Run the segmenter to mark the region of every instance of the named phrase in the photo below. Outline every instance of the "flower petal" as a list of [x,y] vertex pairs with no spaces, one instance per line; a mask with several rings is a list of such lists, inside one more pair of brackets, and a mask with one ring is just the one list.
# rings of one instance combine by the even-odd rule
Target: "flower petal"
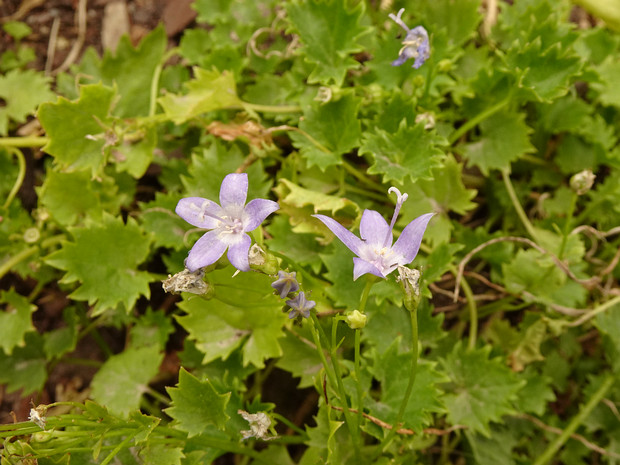
[[244,226],[244,231],[251,231],[255,229],[272,213],[279,209],[279,204],[273,201],[264,199],[252,199],[245,207],[245,212],[247,215],[246,223]]
[[177,205],[175,211],[182,219],[194,226],[206,229],[215,229],[220,222],[212,216],[221,217],[221,207],[216,203],[207,199],[199,197],[188,197],[180,200]]
[[250,269],[248,257],[251,241],[250,235],[242,234],[237,242],[229,247],[227,256],[231,264],[240,271],[249,271]]
[[409,223],[405,228],[392,248],[392,250],[395,254],[404,258],[403,262],[399,262],[398,264],[403,265],[411,263],[417,254],[418,253],[422,238],[428,223],[435,213],[429,213],[420,216]]
[[203,235],[194,245],[190,251],[185,263],[186,268],[190,271],[193,272],[200,268],[213,264],[222,256],[228,246],[219,239],[217,230],[212,230]]
[[246,202],[248,187],[248,177],[246,173],[234,173],[226,176],[222,182],[220,189],[220,204],[224,209],[232,205],[243,206]]
[[333,219],[324,215],[317,214],[312,216],[318,219],[335,235],[344,243],[344,245],[357,255],[360,255],[363,243],[360,239]]
[[354,268],[353,272],[354,280],[356,280],[364,274],[368,273],[372,274],[381,278],[386,278],[377,267],[369,262],[360,258],[355,257],[353,258],[354,264]]
[[[360,235],[367,245],[376,246],[383,246],[385,240],[388,234],[390,234],[389,229],[389,225],[380,213],[376,211],[366,209],[363,213],[360,224]],[[388,246],[391,245],[392,238],[390,237]]]

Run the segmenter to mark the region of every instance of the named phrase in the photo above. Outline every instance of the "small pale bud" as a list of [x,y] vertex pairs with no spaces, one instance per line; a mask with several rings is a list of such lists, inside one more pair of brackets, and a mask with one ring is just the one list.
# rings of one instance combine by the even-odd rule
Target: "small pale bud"
[[318,90],[314,100],[324,104],[329,102],[332,100],[333,94],[331,87],[321,86]]
[[33,243],[37,242],[40,238],[40,231],[36,228],[28,228],[24,233],[23,238],[26,243]]
[[423,123],[424,125],[424,129],[429,130],[434,128],[435,126],[435,117],[430,113],[422,113],[417,115],[415,119],[415,123]]
[[405,306],[408,310],[413,311],[417,308],[419,302],[420,296],[419,280],[421,275],[419,270],[415,269],[411,269],[404,266],[398,266],[398,270],[399,276],[397,280],[400,284],[404,294],[404,302]]
[[346,316],[346,321],[351,329],[361,329],[365,327],[367,322],[367,316],[356,309],[352,312],[348,313]]
[[213,290],[203,279],[204,275],[204,270],[199,269],[194,272],[190,272],[187,268],[173,276],[169,275],[168,279],[162,281],[162,286],[165,292],[173,294],[179,294],[182,292],[187,292],[200,295],[204,295]]
[[594,183],[596,176],[589,170],[584,170],[571,177],[570,182],[570,186],[573,191],[578,195],[582,195],[588,192],[592,187]]

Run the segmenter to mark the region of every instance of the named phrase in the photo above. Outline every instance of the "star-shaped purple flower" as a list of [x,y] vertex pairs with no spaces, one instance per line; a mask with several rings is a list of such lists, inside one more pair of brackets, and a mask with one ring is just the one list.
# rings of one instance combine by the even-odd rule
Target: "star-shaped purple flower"
[[389,17],[404,29],[407,33],[405,38],[402,42],[403,46],[399,52],[399,56],[396,60],[392,62],[392,66],[399,66],[406,62],[409,58],[414,58],[414,64],[411,66],[416,69],[420,68],[425,61],[430,57],[430,50],[429,37],[426,29],[422,26],[418,26],[410,30],[407,25],[402,21],[401,17],[404,11],[404,7],[396,15],[390,13]]
[[219,195],[220,205],[213,201],[199,197],[192,197],[181,199],[178,204],[175,211],[183,219],[194,226],[210,230],[197,241],[190,251],[185,263],[187,269],[193,272],[198,269],[215,263],[224,253],[228,249],[227,257],[232,265],[239,270],[246,271],[250,270],[248,256],[251,240],[250,236],[246,233],[255,229],[264,221],[267,216],[279,209],[279,205],[274,201],[263,199],[255,199],[246,204],[248,185],[247,173],[227,175],[222,182]]
[[292,319],[299,315],[303,316],[304,318],[308,318],[310,315],[310,310],[316,306],[316,302],[311,300],[307,300],[304,292],[302,290],[295,298],[291,300],[287,300],[286,303],[291,309],[288,316],[289,319]]
[[295,292],[299,290],[300,286],[296,279],[296,272],[289,273],[281,270],[278,273],[278,279],[271,284],[271,287],[275,289],[279,294],[282,299],[286,298],[290,294]]
[[370,210],[364,210],[360,224],[360,239],[333,219],[323,215],[313,215],[325,224],[357,257],[353,258],[354,264],[354,280],[367,273],[384,278],[399,266],[411,263],[418,253],[422,238],[428,223],[434,214],[432,213],[422,215],[411,222],[405,227],[397,241],[392,246],[393,236],[393,228],[402,205],[407,198],[407,194],[402,195],[397,188],[391,187],[388,192],[395,192],[397,196],[397,202],[390,226],[378,211]]

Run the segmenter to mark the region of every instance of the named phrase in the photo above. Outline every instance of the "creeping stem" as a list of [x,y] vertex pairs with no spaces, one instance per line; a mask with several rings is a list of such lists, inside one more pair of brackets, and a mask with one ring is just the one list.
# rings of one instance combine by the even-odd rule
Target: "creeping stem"
[[542,455],[541,454],[533,465],[544,465],[556,456],[558,451],[598,404],[613,386],[615,379],[614,374],[608,374],[598,389],[570,422],[563,432],[553,441],[549,445]]
[[26,164],[25,159],[23,154],[20,150],[15,147],[9,147],[8,150],[18,159],[18,163],[19,169],[17,178],[3,206],[4,209],[8,209],[8,208],[15,197],[21,186],[25,177],[26,169]]

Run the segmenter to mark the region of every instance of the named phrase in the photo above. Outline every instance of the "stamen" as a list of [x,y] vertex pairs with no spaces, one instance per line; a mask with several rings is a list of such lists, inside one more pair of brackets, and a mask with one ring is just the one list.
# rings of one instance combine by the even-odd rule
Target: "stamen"
[[391,19],[399,25],[408,32],[410,30],[406,24],[402,21],[401,17],[405,10],[405,8],[401,8],[397,14],[398,15],[395,15],[391,13],[389,15],[390,19]]
[[391,247],[391,243],[393,235],[393,228],[400,211],[402,205],[408,198],[408,193],[402,194],[395,186],[389,187],[388,194],[395,192],[397,196],[397,200],[394,213],[392,218],[388,232],[384,241],[384,247]]

